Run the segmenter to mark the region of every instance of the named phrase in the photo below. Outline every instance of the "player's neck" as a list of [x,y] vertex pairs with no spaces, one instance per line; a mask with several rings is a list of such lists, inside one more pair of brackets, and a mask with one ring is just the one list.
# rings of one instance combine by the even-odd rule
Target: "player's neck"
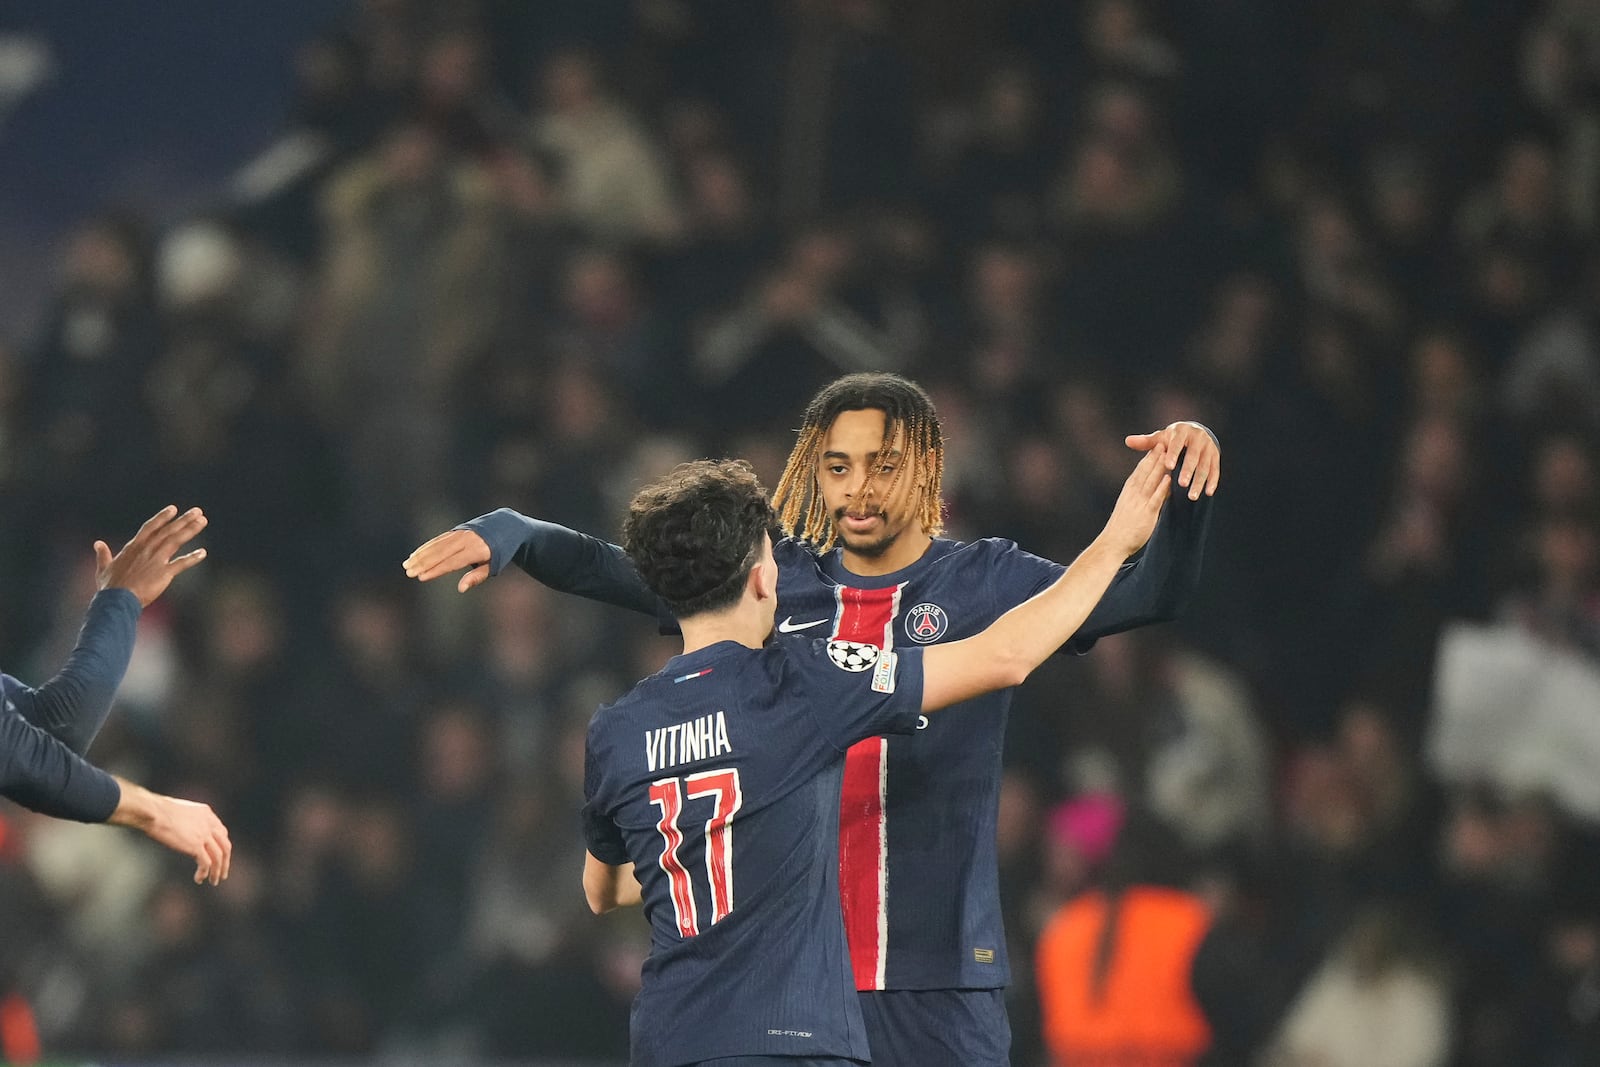
[[700,614],[679,620],[679,624],[683,639],[683,654],[688,654],[719,643],[731,641],[757,650],[764,645],[772,630],[771,609],[764,609],[762,603],[747,597],[738,604],[724,611]]
[[845,570],[853,574],[865,577],[874,577],[888,574],[904,569],[921,559],[931,545],[933,539],[919,527],[907,527],[883,553],[875,555],[865,555],[854,552],[846,545],[842,545],[841,560]]

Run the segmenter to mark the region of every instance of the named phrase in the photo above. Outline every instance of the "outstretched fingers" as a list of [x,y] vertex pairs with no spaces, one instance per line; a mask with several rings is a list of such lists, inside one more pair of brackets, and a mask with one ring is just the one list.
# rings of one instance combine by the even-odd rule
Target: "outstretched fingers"
[[143,543],[155,535],[156,531],[168,523],[178,510],[175,505],[167,505],[144,522],[136,533],[123,547],[122,551],[126,551],[129,547]]
[[189,541],[199,534],[208,524],[208,519],[200,508],[195,507],[167,525],[155,538],[151,554],[158,560],[165,563],[173,560],[174,555]]
[[463,592],[480,583],[488,577],[489,548],[481,536],[471,530],[453,530],[429,540],[412,553],[403,563],[405,573],[416,580],[426,582],[458,570],[473,568],[457,586]]
[[1153,490],[1158,480],[1166,476],[1167,472],[1166,462],[1168,457],[1168,449],[1164,443],[1156,443],[1143,457],[1135,470],[1136,483],[1141,491],[1147,494]]
[[429,581],[457,568],[449,564],[461,550],[452,535],[460,531],[450,531],[430,539],[415,550],[403,563],[406,575],[421,581]]

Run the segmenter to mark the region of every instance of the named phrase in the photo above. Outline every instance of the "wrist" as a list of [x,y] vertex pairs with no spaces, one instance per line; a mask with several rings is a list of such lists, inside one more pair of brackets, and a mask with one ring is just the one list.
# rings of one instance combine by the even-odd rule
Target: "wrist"
[[112,776],[120,790],[120,799],[107,822],[112,824],[146,831],[155,822],[156,797],[150,791],[119,776]]
[[128,606],[133,608],[135,612],[142,612],[144,605],[142,599],[127,586],[114,584],[102,585],[97,592],[94,599],[99,600],[121,600]]
[[1079,558],[1092,562],[1101,562],[1117,568],[1138,550],[1138,546],[1128,546],[1119,542],[1118,538],[1109,531],[1103,531],[1084,550]]

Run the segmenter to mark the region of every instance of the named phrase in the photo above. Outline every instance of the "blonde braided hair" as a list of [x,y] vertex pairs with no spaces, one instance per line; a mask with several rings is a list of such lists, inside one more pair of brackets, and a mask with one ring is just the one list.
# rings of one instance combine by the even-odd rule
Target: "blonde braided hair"
[[[941,425],[931,398],[919,385],[896,374],[864,373],[841,377],[822,389],[806,407],[798,436],[773,495],[773,504],[784,533],[812,543],[820,551],[831,549],[838,535],[817,481],[817,466],[824,438],[838,415],[845,411],[878,410],[885,414],[885,434],[879,454],[887,453],[898,431],[904,431],[903,455],[881,496],[891,496],[908,470],[916,480],[917,514],[924,532],[935,537],[943,532],[942,478],[944,469],[944,445]],[[869,477],[864,489],[871,485],[875,474]]]

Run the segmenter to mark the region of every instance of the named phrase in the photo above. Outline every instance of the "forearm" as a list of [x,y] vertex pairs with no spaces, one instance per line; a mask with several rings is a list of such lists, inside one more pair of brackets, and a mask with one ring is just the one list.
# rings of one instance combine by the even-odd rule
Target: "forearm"
[[480,535],[491,550],[490,573],[496,575],[512,562],[536,580],[557,591],[576,595],[660,618],[661,614],[658,598],[649,590],[621,548],[603,540],[554,523],[528,517],[504,507],[462,525]]
[[115,694],[131,659],[141,607],[137,596],[124,588],[103,589],[93,598],[73,652],[59,673],[37,689],[8,688],[7,696],[24,719],[48,732],[78,755],[85,752],[105,722]]
[[148,790],[119,776],[112,776],[120,792],[118,803],[110,816],[105,821],[111,824],[146,832],[153,826],[157,816],[157,796]]
[[931,710],[998,689],[1019,684],[1074,634],[1106,591],[1126,556],[1096,539],[1052,586],[1002,615],[982,633],[950,644],[930,646],[924,654],[924,710]]
[[631,862],[620,865],[606,864],[589,854],[586,858],[583,880],[583,885],[587,902],[595,914],[603,914],[620,907],[635,906],[642,904],[642,888],[634,873],[634,866]]
[[112,777],[79,756],[58,739],[14,713],[0,714],[0,795],[32,810],[51,816],[85,822],[103,822],[110,818],[120,802],[120,788]]

